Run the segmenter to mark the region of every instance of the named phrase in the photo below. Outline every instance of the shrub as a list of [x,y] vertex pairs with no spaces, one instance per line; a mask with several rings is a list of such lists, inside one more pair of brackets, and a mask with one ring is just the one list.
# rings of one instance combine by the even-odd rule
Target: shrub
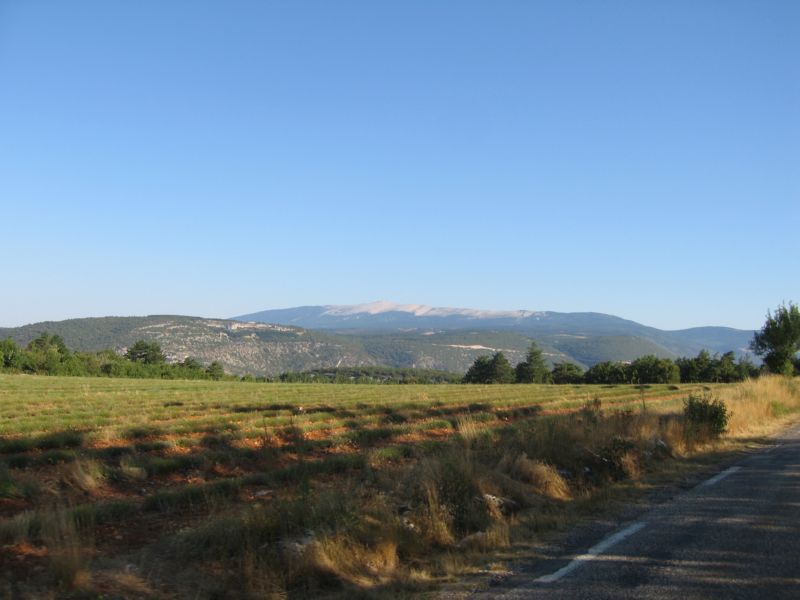
[[695,434],[705,434],[712,437],[718,437],[726,430],[730,415],[724,402],[718,399],[713,399],[707,396],[701,397],[691,395],[684,402],[684,416],[689,431]]
[[[477,482],[478,476],[476,472],[477,466],[470,457],[458,451],[452,451],[427,460],[421,467],[420,488],[422,504],[427,505],[430,521],[441,521],[442,529],[448,529],[459,537],[483,530],[490,524],[490,515]],[[434,539],[441,544],[449,536],[445,535],[433,535]]]

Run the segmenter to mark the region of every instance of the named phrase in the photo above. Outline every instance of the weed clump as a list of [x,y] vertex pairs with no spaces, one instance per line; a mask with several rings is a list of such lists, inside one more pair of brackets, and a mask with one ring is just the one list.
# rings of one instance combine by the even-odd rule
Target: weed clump
[[457,536],[462,536],[485,529],[490,523],[490,515],[477,481],[476,465],[467,454],[453,451],[436,459],[428,459],[423,466],[420,490],[423,502],[426,506],[430,523],[435,534],[433,538],[444,546],[451,536],[444,533],[445,528]]
[[80,534],[70,510],[58,509],[51,512],[42,524],[42,538],[48,549],[50,571],[56,585],[63,590],[71,590],[83,587],[88,584],[90,577],[88,568],[90,560],[90,550],[92,543]]
[[706,396],[700,397],[691,395],[684,402],[684,416],[688,432],[694,437],[702,439],[707,438],[717,438],[726,430],[730,416],[727,407],[723,401]]
[[102,464],[95,460],[81,458],[71,463],[64,470],[62,476],[62,481],[63,485],[72,488],[89,495],[94,494],[102,486],[106,476],[105,470]]
[[504,457],[497,468],[513,477],[531,485],[536,494],[555,500],[565,501],[570,500],[572,496],[568,483],[560,473],[553,466],[529,458],[523,453],[515,458]]

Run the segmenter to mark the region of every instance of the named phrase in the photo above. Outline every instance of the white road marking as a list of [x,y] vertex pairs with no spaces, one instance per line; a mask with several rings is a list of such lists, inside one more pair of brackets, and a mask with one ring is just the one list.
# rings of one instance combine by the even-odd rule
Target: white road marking
[[579,567],[584,563],[592,560],[619,542],[639,531],[647,525],[643,522],[636,522],[612,535],[589,549],[585,554],[578,556],[567,565],[551,574],[539,577],[534,581],[542,583],[550,583],[558,580],[570,573]]
[[698,488],[709,487],[715,484],[721,480],[738,471],[742,468],[738,466],[734,466],[727,469],[721,472],[702,483],[697,486]]

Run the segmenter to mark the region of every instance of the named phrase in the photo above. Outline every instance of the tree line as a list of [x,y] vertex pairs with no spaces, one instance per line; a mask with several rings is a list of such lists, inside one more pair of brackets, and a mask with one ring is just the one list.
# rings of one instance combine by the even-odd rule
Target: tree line
[[423,384],[460,383],[463,378],[460,374],[436,370],[413,368],[395,368],[379,366],[362,366],[356,367],[322,368],[298,372],[284,372],[278,377],[278,381],[292,383],[353,383],[376,384]]
[[22,348],[11,337],[0,341],[0,372],[72,376],[100,376],[130,378],[191,379],[205,379],[216,380],[237,378],[226,374],[221,364],[216,361],[204,366],[196,359],[189,357],[181,362],[168,363],[158,343],[141,340],[135,342],[123,355],[111,350],[96,352],[80,352],[70,350],[60,336],[45,332]]
[[795,303],[782,304],[774,313],[768,311],[764,326],[754,334],[749,348],[757,355],[763,357],[762,368],[757,368],[748,357],[744,356],[737,361],[733,351],[714,356],[704,349],[694,358],[680,358],[676,360],[649,355],[641,357],[629,363],[610,361],[595,364],[585,372],[579,365],[567,362],[555,363],[552,369],[548,368],[538,347],[532,343],[524,361],[513,368],[501,351],[489,356],[478,357],[463,378],[463,383],[543,383],[566,384],[574,383],[613,384],[700,383],[730,383],[757,376],[763,371],[787,376],[800,375],[800,309]]
[[[800,374],[800,308],[792,302],[782,305],[773,313],[768,311],[765,324],[754,336],[749,348],[764,358],[760,369],[745,356],[737,360],[733,352],[713,356],[703,349],[695,358],[670,359],[647,355],[628,363],[609,361],[598,363],[586,370],[574,363],[559,362],[549,368],[536,344],[532,343],[524,360],[513,368],[502,352],[477,358],[463,378],[450,373],[415,369],[393,369],[386,367],[359,367],[348,369],[321,369],[298,373],[283,373],[276,380],[284,382],[379,383],[540,383],[644,384],[667,383],[733,382],[756,376],[763,371],[791,376]],[[138,340],[122,355],[112,350],[81,352],[69,350],[60,336],[45,332],[22,348],[11,337],[0,341],[0,372],[57,375],[145,378],[275,381],[269,378],[246,375],[240,378],[226,373],[218,360],[206,366],[191,356],[178,363],[168,363],[158,343]]]
[[205,366],[195,358],[189,357],[180,362],[170,363],[158,343],[141,340],[136,342],[122,354],[111,350],[96,352],[80,352],[70,350],[60,336],[45,332],[22,348],[11,337],[0,341],[0,372],[44,375],[133,378],[224,380],[301,383],[363,383],[412,384],[460,383],[462,375],[444,371],[410,368],[395,368],[376,366],[319,369],[300,372],[286,372],[275,378],[249,375],[239,377],[225,373],[223,366],[216,360]]
[[733,352],[713,356],[703,349],[695,358],[680,358],[676,360],[649,355],[643,356],[629,363],[618,361],[608,361],[597,363],[586,371],[579,365],[568,362],[557,362],[549,369],[537,344],[532,343],[524,360],[514,368],[500,351],[491,356],[478,357],[462,379],[464,383],[489,383],[592,384],[653,384],[714,382],[727,383],[739,381],[758,375],[759,369],[745,356],[737,361]]

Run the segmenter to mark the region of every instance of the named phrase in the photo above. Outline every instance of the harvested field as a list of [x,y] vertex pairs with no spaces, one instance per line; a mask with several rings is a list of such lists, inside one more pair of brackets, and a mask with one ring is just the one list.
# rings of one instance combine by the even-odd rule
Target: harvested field
[[[745,386],[688,385],[614,386],[324,385],[0,376],[0,572],[10,597],[35,598],[47,594],[150,598],[207,598],[342,596],[395,597],[422,593],[470,565],[470,557],[490,553],[562,521],[566,510],[580,510],[602,487],[621,479],[642,477],[658,461],[690,453],[707,441],[687,437],[677,414],[687,395],[718,394],[752,405],[761,394]],[[783,404],[753,411],[753,419],[784,415],[796,410],[797,389],[785,390]]]

